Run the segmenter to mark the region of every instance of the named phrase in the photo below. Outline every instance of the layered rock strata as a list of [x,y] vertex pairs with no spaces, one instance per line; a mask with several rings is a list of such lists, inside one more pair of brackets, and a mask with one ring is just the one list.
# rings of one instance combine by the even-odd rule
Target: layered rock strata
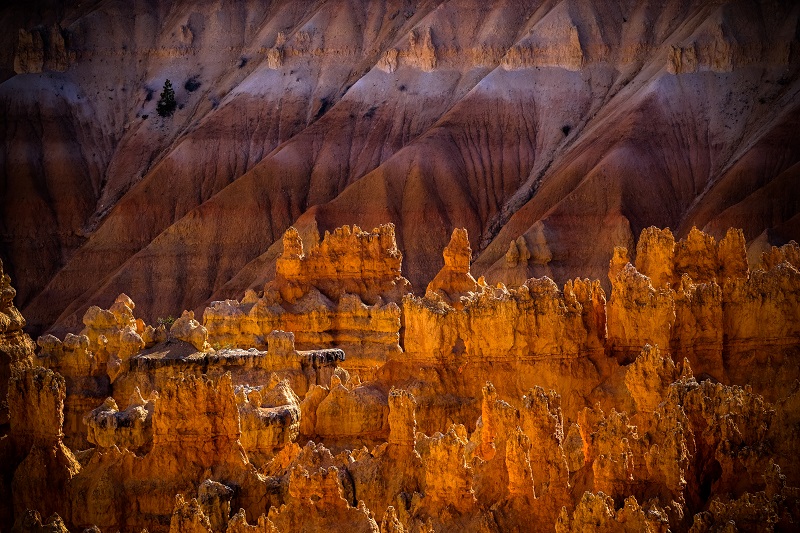
[[402,255],[397,248],[393,224],[386,224],[369,232],[345,226],[325,235],[320,242],[303,243],[297,230],[290,228],[283,236],[283,254],[277,259],[275,279],[267,284],[261,297],[249,291],[241,302],[233,300],[215,302],[204,312],[203,321],[209,332],[209,340],[213,345],[264,348],[266,335],[276,329],[294,332],[297,346],[303,349],[335,347],[343,348],[349,356],[342,366],[361,373],[364,377],[373,376],[377,366],[383,364],[391,355],[399,353],[400,303],[404,294],[410,292],[410,284],[401,274]]
[[637,249],[635,268],[627,259],[627,250],[616,250],[609,271],[612,289],[607,308],[608,350],[621,361],[631,361],[644,344],[656,345],[672,354],[677,362],[686,356],[696,372],[726,383],[749,384],[773,400],[786,395],[791,389],[797,376],[787,369],[788,361],[796,357],[800,318],[798,305],[800,273],[788,259],[796,253],[797,245],[786,245],[786,252],[775,251],[765,255],[764,263],[768,268],[749,272],[743,235],[732,228],[719,244],[709,235],[693,229],[686,238],[676,242],[670,231],[650,228],[642,232]]

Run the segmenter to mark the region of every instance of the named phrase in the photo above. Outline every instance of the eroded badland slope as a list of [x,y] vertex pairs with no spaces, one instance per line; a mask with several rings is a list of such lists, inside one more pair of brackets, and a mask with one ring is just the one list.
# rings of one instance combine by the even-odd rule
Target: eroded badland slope
[[[455,226],[469,230],[476,272],[494,280],[511,240],[522,237],[533,257],[516,279],[548,275],[560,284],[577,275],[602,279],[614,245],[633,246],[634,236],[650,225],[673,228],[681,237],[694,225],[721,239],[729,226],[742,227],[754,255],[798,236],[798,37],[798,7],[792,2],[676,2],[663,2],[163,2],[16,3],[3,10],[0,151],[3,183],[0,251],[17,284],[18,303],[33,330],[77,331],[89,305],[109,306],[121,291],[133,297],[148,321],[193,309],[262,285],[274,271],[281,235],[292,224],[304,235],[353,224],[371,228],[392,220],[405,257],[403,274],[420,290],[441,267],[440,253]],[[179,110],[168,120],[155,114],[156,102],[166,77],[175,85]]]

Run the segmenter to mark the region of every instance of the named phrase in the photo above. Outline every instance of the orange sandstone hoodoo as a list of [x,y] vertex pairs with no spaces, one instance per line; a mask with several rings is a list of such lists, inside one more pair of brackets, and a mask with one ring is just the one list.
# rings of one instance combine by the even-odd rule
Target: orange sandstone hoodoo
[[800,417],[800,248],[794,243],[764,253],[762,266],[749,270],[742,231],[730,230],[721,242],[696,229],[677,241],[669,230],[643,230],[631,264],[628,249],[616,248],[608,268],[612,289],[608,299],[599,281],[574,279],[561,288],[548,278],[532,278],[513,288],[471,277],[468,232],[456,229],[444,251],[445,265],[422,296],[415,296],[404,276],[391,224],[369,232],[345,226],[308,248],[293,228],[287,231],[277,273],[260,294],[250,290],[243,299],[212,303],[199,322],[189,310],[167,328],[150,326],[134,316],[134,303],[123,293],[109,309],[89,308],[81,335],[40,337],[37,355],[14,306],[8,276],[3,275],[2,353],[6,355],[8,421],[1,439],[0,520],[15,531],[57,530],[242,532],[249,531],[586,531],[714,531],[734,524],[738,530],[792,530],[800,521],[800,464],[797,459]]

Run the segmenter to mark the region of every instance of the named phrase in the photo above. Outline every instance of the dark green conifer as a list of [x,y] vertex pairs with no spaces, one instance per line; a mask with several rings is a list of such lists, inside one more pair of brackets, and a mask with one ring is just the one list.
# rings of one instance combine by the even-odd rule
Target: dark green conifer
[[162,117],[171,116],[177,107],[174,91],[170,80],[166,78],[156,109],[158,114]]

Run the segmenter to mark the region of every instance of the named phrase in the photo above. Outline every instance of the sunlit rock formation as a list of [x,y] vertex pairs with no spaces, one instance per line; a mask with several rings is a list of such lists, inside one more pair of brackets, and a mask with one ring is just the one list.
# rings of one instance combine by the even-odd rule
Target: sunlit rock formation
[[22,331],[26,321],[13,302],[16,292],[11,285],[10,277],[3,269],[3,264],[0,260],[0,426],[7,424],[9,419],[8,408],[6,397],[9,380],[14,369],[26,368],[32,365],[35,345],[29,336]]
[[[567,283],[562,291],[548,278],[530,279],[517,289],[509,289],[502,285],[490,288],[481,280],[475,282],[469,271],[469,248],[466,231],[455,231],[445,253],[445,266],[428,288],[424,297],[406,296],[403,301],[403,352],[386,369],[394,380],[403,378],[418,400],[431,405],[417,416],[423,429],[431,432],[453,415],[446,410],[470,412],[461,422],[469,425],[477,414],[476,390],[481,386],[480,376],[504,376],[493,379],[504,392],[515,395],[523,393],[520,383],[528,382],[554,388],[564,386],[576,389],[575,395],[568,398],[569,410],[574,414],[591,390],[583,387],[598,379],[596,366],[591,359],[602,355],[605,338],[605,295],[598,282],[576,279]],[[427,372],[417,372],[420,367],[436,376],[430,384],[426,382]]]
[[[732,229],[718,245],[712,237],[695,229],[685,238],[676,242],[669,229],[650,228],[643,231],[637,248],[636,267],[628,262],[626,250],[617,250],[608,270],[613,289],[608,304],[608,342],[611,353],[622,361],[630,361],[644,344],[650,344],[668,352],[678,361],[687,357],[695,372],[725,382],[752,385],[760,393],[773,400],[788,394],[797,376],[793,370],[788,370],[787,363],[797,352],[798,325],[799,271],[789,260],[797,250],[797,244],[786,245],[785,251],[772,251],[765,255],[764,264],[768,269],[748,270],[742,234]],[[767,364],[753,365],[758,360]]]
[[[409,0],[69,1],[4,1],[0,18],[0,503],[0,530],[111,533],[348,531],[438,532],[573,531],[794,531],[800,529],[800,134],[800,9],[795,1],[694,0],[436,1]],[[157,112],[168,79],[178,105],[169,117]]]
[[14,370],[8,384],[8,396],[11,430],[6,445],[10,448],[4,460],[4,469],[10,468],[12,475],[11,488],[14,515],[21,516],[29,509],[35,509],[45,516],[56,513],[69,520],[72,501],[68,491],[73,478],[79,474],[81,467],[71,450],[63,442],[63,413],[66,385],[63,376],[41,367]]
[[368,232],[346,226],[324,236],[321,242],[312,242],[306,250],[297,230],[290,228],[283,236],[283,254],[277,259],[276,279],[265,285],[262,298],[250,291],[241,302],[233,300],[214,302],[205,311],[203,321],[209,332],[209,342],[214,346],[230,346],[264,348],[267,334],[276,329],[294,332],[296,345],[303,350],[339,346],[348,354],[344,367],[359,372],[363,377],[373,376],[376,367],[393,355],[399,353],[400,303],[402,296],[410,291],[410,284],[401,274],[402,255],[397,248],[393,224],[387,224]]
[[135,452],[143,452],[150,448],[153,440],[152,419],[155,399],[145,401],[137,388],[126,409],[120,410],[113,398],[109,397],[98,407],[86,415],[84,419],[88,430],[87,441],[99,448],[109,448],[115,446],[128,449]]
[[[647,229],[641,234],[633,263],[626,249],[616,248],[607,270],[613,288],[608,302],[599,280],[573,279],[560,288],[549,278],[531,278],[513,288],[472,277],[469,233],[457,229],[444,251],[444,266],[422,295],[414,295],[404,277],[391,225],[372,232],[340,229],[306,251],[296,231],[287,231],[277,277],[241,301],[214,302],[200,321],[188,310],[171,324],[149,325],[135,317],[132,299],[120,294],[109,309],[89,308],[81,335],[39,337],[39,354],[18,328],[6,336],[9,353],[23,353],[9,365],[7,435],[0,437],[1,524],[23,532],[36,529],[218,533],[351,530],[360,531],[582,531],[590,527],[606,531],[714,531],[733,522],[738,529],[790,530],[800,522],[800,467],[797,460],[800,412],[800,274],[792,261],[800,256],[796,243],[765,251],[760,268],[749,270],[741,232],[731,230],[720,243],[698,229],[677,240],[669,230]],[[347,315],[346,301],[390,307],[396,318],[383,342],[369,336],[385,324],[367,316]],[[303,305],[310,296],[326,303],[329,323]],[[7,277],[7,316],[16,316]]]

